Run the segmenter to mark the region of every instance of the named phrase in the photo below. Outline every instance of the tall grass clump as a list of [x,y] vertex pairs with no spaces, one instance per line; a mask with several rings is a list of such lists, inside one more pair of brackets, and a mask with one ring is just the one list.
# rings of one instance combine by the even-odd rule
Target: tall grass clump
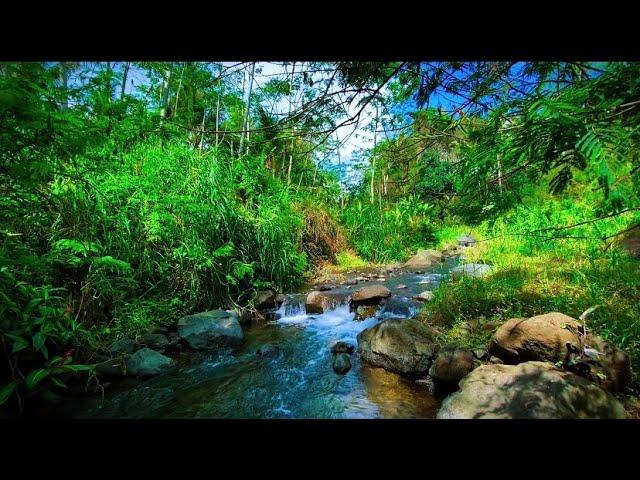
[[378,203],[371,204],[364,200],[357,200],[350,203],[344,211],[342,217],[349,234],[349,241],[358,254],[367,260],[378,263],[395,260],[404,260],[414,253],[418,249],[429,245],[435,240],[433,221],[431,214],[431,206],[420,201],[416,198],[409,197],[392,204],[379,205]]

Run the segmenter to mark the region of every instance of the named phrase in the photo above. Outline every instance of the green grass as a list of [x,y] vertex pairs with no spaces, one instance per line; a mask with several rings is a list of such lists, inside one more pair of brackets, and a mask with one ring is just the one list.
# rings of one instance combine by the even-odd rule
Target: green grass
[[354,252],[349,250],[339,252],[336,256],[336,267],[341,270],[348,270],[361,268],[366,267],[372,265],[366,261],[361,258]]
[[434,240],[434,228],[428,205],[414,198],[407,198],[395,203],[385,204],[381,207],[376,203],[371,204],[367,201],[358,199],[350,203],[342,214],[342,220],[348,233],[350,243],[360,257],[366,260],[377,263],[406,260],[419,248],[427,248]]
[[[599,240],[567,239],[551,240],[525,236],[505,235],[556,224],[568,225],[579,222],[589,211],[585,205],[547,202],[539,208],[518,211],[518,216],[501,220],[490,226],[487,222],[475,228],[456,226],[447,228],[437,234],[440,245],[448,243],[460,233],[471,233],[479,239],[490,239],[464,251],[465,261],[494,264],[495,272],[483,279],[464,278],[454,281],[437,290],[433,301],[428,303],[421,314],[422,318],[443,327],[445,340],[476,347],[485,343],[498,325],[510,318],[531,316],[554,311],[558,311],[576,318],[591,306],[602,305],[589,316],[589,326],[596,332],[630,354],[634,371],[640,370],[640,263],[614,244],[609,246]],[[628,220],[615,219],[579,229],[583,235],[604,235],[621,229]],[[541,223],[542,210],[551,218]]]

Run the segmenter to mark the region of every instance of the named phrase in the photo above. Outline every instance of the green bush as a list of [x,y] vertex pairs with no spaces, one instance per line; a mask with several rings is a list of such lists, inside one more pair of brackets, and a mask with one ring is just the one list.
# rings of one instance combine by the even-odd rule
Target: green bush
[[430,245],[435,239],[433,221],[431,214],[432,207],[422,202],[416,197],[408,197],[394,204],[386,204],[381,208],[379,204],[371,204],[365,201],[357,200],[349,204],[343,213],[343,220],[349,233],[349,240],[359,255],[368,260],[378,263],[394,260],[404,260],[414,253],[417,249]]

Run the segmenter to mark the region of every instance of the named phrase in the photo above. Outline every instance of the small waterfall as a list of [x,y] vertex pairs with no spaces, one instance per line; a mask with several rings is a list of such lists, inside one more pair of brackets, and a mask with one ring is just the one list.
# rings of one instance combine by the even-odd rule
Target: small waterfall
[[407,297],[397,296],[393,296],[382,306],[378,313],[381,318],[410,318],[416,315],[420,309],[420,303]]
[[297,316],[305,313],[305,301],[304,296],[300,295],[285,295],[285,301],[281,305],[276,311],[277,318],[287,317],[292,316]]

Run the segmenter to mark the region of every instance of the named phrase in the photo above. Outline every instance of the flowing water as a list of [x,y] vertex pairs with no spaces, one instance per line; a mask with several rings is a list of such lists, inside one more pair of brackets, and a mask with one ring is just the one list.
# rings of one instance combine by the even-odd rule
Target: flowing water
[[[104,398],[87,399],[73,404],[63,415],[82,418],[413,418],[434,418],[440,402],[409,380],[392,373],[362,363],[357,354],[351,356],[352,368],[346,375],[339,375],[333,372],[330,348],[335,341],[342,340],[357,345],[356,334],[386,318],[412,317],[421,305],[411,297],[423,291],[436,288],[452,265],[448,263],[426,274],[405,273],[380,281],[364,282],[364,286],[383,282],[394,294],[374,317],[357,322],[345,302],[324,314],[305,314],[303,293],[287,295],[284,304],[274,313],[275,320],[246,329],[243,346],[232,352],[220,352],[214,355],[184,354],[179,358],[176,366],[162,375],[141,381],[130,379],[119,384],[116,390],[106,392]],[[363,284],[354,287],[341,286],[330,293],[345,296]],[[273,346],[269,354],[260,355],[255,352],[266,345]],[[396,289],[399,284],[407,285],[407,289]]]

